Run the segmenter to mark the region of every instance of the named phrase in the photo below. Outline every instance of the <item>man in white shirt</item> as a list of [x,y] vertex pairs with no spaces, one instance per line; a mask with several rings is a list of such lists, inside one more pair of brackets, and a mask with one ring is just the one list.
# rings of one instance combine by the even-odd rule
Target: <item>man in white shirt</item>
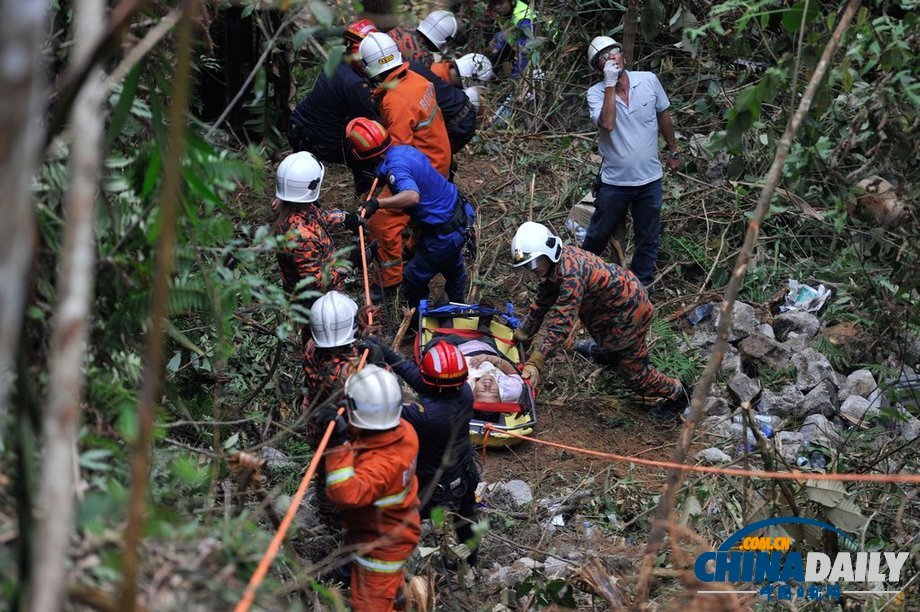
[[656,75],[650,72],[627,72],[619,43],[606,35],[593,39],[588,50],[588,62],[593,69],[603,74],[603,80],[588,89],[587,97],[591,120],[598,126],[600,150],[602,161],[593,214],[582,248],[601,256],[612,234],[629,209],[633,219],[635,248],[630,268],[648,290],[652,284],[659,245],[663,171],[658,152],[658,132],[662,134],[667,144],[666,166],[671,173],[677,169],[680,157],[669,112],[669,101]]

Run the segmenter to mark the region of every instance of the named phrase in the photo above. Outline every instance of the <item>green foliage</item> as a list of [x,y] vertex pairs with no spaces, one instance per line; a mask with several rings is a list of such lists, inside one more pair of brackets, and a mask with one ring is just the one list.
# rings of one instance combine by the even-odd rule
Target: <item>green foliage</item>
[[576,604],[573,587],[563,579],[556,579],[543,582],[530,576],[516,588],[515,595],[519,599],[529,594],[534,597],[534,603],[539,606],[559,605],[569,608],[575,608]]
[[698,351],[681,349],[679,344],[688,345],[687,338],[681,339],[674,331],[670,323],[661,318],[654,318],[652,322],[649,334],[651,344],[650,359],[655,367],[667,375],[678,378],[682,381],[691,382],[696,380],[702,371],[703,361]]
[[794,383],[796,379],[796,369],[793,365],[785,368],[773,368],[762,366],[757,368],[757,376],[761,383],[764,389],[777,393],[785,386]]

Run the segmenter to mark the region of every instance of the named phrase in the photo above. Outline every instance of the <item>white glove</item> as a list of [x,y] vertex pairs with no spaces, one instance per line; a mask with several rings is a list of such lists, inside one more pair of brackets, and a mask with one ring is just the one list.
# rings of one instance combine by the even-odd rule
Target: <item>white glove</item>
[[472,86],[463,90],[469,100],[477,111],[480,109],[483,95],[484,87],[480,86]]
[[606,88],[615,87],[620,75],[620,67],[612,60],[608,60],[605,64],[603,69],[604,75],[604,87]]

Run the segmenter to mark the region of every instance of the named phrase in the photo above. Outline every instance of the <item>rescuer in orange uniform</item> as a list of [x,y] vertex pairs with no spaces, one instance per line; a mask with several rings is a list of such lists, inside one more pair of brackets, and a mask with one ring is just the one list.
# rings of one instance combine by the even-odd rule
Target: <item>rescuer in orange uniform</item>
[[[451,161],[451,146],[444,119],[436,100],[434,86],[425,78],[409,70],[392,38],[383,33],[371,32],[359,45],[359,55],[366,74],[378,85],[374,92],[382,122],[389,132],[394,143],[412,145],[426,155],[438,172],[445,177],[449,176]],[[402,232],[410,218],[405,212],[397,210],[382,210],[368,224],[368,228],[378,243],[378,260],[381,284],[373,293],[375,301],[396,289],[402,279]]]
[[374,365],[368,365],[348,378],[345,385],[348,420],[326,411],[316,417],[323,426],[334,417],[336,423],[325,457],[327,496],[340,509],[342,522],[346,531],[345,546],[355,550],[351,575],[351,606],[354,611],[383,612],[398,609],[404,585],[403,566],[414,550],[420,538],[418,483],[415,473],[419,442],[414,428],[400,417],[403,408],[401,387],[395,375]]

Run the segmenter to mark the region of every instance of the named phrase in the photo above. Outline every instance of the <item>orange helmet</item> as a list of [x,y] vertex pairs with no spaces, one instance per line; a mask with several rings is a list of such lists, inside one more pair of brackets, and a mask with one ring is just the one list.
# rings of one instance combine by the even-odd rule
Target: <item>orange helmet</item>
[[438,388],[455,388],[464,384],[468,376],[468,367],[464,356],[457,347],[445,341],[438,341],[426,351],[422,359],[420,369],[423,380],[429,385]]
[[355,157],[360,160],[367,160],[378,156],[390,147],[392,140],[387,130],[380,122],[364,117],[359,117],[350,121],[346,127],[346,139],[350,143]]
[[346,28],[343,34],[346,48],[346,52],[353,55],[357,53],[357,48],[364,39],[369,33],[378,31],[374,23],[368,19],[361,19],[349,24]]

